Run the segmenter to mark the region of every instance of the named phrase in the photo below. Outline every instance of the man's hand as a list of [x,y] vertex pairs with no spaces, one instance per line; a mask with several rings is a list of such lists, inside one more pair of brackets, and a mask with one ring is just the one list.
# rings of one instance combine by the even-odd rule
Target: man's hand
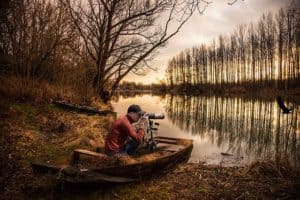
[[143,117],[139,120],[139,121],[137,125],[138,128],[142,128],[142,129],[146,130],[147,126],[147,119]]

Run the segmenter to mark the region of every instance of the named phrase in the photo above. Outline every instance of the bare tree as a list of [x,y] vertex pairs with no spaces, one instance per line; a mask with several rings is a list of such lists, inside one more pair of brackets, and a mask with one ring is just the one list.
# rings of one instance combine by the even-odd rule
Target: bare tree
[[282,81],[283,79],[283,50],[284,32],[284,18],[285,14],[283,9],[280,9],[279,12],[276,17],[277,23],[278,34],[277,39],[278,45],[277,43],[278,49],[278,64],[279,62],[278,71],[278,78],[277,76],[278,81]]
[[257,33],[256,35],[254,28],[254,26],[251,22],[248,32],[248,39],[250,46],[250,51],[251,59],[250,57],[251,62],[250,66],[251,70],[251,77],[252,83],[256,83],[257,76],[256,75],[257,63],[258,61],[256,60],[258,52],[258,48],[259,44],[258,42],[258,38]]
[[106,90],[114,91],[122,79],[130,72],[138,74],[143,74],[145,69],[151,67],[147,64],[158,48],[162,46],[178,32],[195,11],[203,11],[200,6],[206,7],[210,3],[203,0],[190,0],[186,1],[180,0],[105,0],[95,0],[79,1],[61,0],[66,6],[73,21],[76,26],[89,57],[93,60],[93,64],[95,69],[95,75],[93,79],[93,88],[100,94]]
[[1,30],[0,47],[2,50],[4,55],[9,55],[11,59],[11,69],[14,74],[23,76],[28,80],[49,77],[50,72],[55,71],[54,68],[50,68],[61,52],[60,48],[64,48],[64,46],[72,40],[73,33],[68,18],[64,9],[59,2],[55,1],[39,0],[30,1],[28,0],[22,0],[18,1],[11,1],[5,20],[1,24]]

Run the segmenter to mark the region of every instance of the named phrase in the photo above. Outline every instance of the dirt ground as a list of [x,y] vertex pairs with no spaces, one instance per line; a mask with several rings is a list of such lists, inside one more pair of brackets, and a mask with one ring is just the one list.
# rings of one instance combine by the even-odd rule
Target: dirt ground
[[37,104],[25,102],[12,102],[1,100],[0,105],[0,193],[0,199],[119,199],[296,199],[300,197],[300,178],[299,171],[283,160],[254,163],[250,166],[238,167],[223,167],[200,164],[183,164],[175,167],[173,171],[137,183],[121,185],[100,186],[96,188],[82,188],[70,189],[63,186],[55,180],[37,176],[31,171],[30,162],[37,160],[41,161],[56,160],[67,160],[75,148],[95,149],[99,145],[103,145],[105,135],[114,117],[110,116],[94,116],[65,111],[47,103],[43,104]]

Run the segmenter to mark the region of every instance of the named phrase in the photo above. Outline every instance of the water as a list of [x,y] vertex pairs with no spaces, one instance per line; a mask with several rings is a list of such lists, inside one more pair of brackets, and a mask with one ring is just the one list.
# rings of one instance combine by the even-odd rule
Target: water
[[235,165],[239,165],[250,164],[251,162],[263,159],[273,159],[279,156],[284,156],[294,164],[299,165],[300,151],[300,132],[299,111],[295,110],[290,114],[283,114],[274,99],[266,100],[255,98],[229,97],[203,96],[185,96],[179,95],[153,96],[149,94],[139,95],[140,96],[128,97],[119,96],[112,102],[114,110],[121,116],[125,114],[129,105],[134,104],[139,104],[146,112],[165,113],[166,118],[162,120],[157,120],[160,124],[158,135],[164,136],[184,138],[189,138],[194,140],[194,146],[190,162],[204,162],[208,164]]

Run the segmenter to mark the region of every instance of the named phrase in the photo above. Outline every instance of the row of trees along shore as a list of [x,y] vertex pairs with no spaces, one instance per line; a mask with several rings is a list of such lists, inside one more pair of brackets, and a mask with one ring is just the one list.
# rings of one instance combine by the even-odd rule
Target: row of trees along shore
[[168,40],[178,33],[183,26],[195,12],[203,12],[209,3],[201,0],[138,0],[43,0],[10,0],[1,2],[0,19],[0,75],[5,74],[0,78],[10,75],[24,80],[20,88],[24,89],[30,87],[28,83],[35,82],[38,86],[42,80],[64,86],[71,85],[82,91],[79,96],[86,96],[90,90],[101,96],[113,93],[123,78],[129,73],[143,74],[150,67],[148,63],[157,52],[158,48],[166,44]]
[[271,13],[264,14],[256,24],[244,25],[239,25],[231,35],[221,35],[209,45],[202,44],[183,51],[176,56],[169,60],[166,76],[168,87],[182,89],[193,86],[200,89],[209,86],[213,88],[220,88],[242,86],[246,88],[263,88],[268,87],[272,88],[287,89],[291,88],[299,84],[300,76],[299,57],[300,51],[300,9],[294,3],[289,6],[281,9],[275,15]]

